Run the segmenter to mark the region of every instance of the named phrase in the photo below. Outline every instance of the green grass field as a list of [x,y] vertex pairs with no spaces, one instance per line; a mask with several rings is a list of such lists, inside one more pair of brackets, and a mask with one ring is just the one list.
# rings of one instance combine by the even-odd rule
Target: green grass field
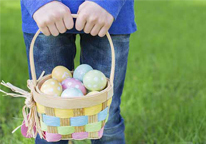
[[[126,128],[126,139],[128,144],[202,144],[206,143],[206,95],[206,69],[205,65],[206,59],[206,45],[205,41],[206,37],[206,15],[205,11],[206,7],[206,2],[202,1],[135,1],[136,19],[139,30],[133,34],[131,38],[128,68],[121,108],[122,114],[125,120]],[[20,87],[26,89],[26,81],[28,78],[28,70],[26,58],[26,54],[21,27],[21,18],[19,1],[1,1],[0,10],[1,17],[0,24],[1,31],[0,35],[1,39],[0,58],[0,79]],[[21,124],[22,120],[21,110],[25,99],[0,96],[0,144],[32,144],[34,141],[30,139],[26,139],[21,136],[20,130],[13,134],[10,133],[14,128]],[[86,141],[74,143],[90,143]],[[78,64],[78,56],[75,63]]]

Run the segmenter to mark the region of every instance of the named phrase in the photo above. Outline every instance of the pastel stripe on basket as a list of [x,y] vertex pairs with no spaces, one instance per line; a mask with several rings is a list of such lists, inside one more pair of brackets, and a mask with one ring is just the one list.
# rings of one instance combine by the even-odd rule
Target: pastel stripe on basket
[[45,113],[45,107],[42,105],[38,103],[36,103],[37,107],[37,111],[42,114],[43,113]]
[[[55,114],[56,117],[63,118],[69,118],[74,117],[74,111],[71,109],[59,109],[55,108],[54,110]],[[96,105],[91,107],[84,108],[84,114],[89,116],[92,115],[99,114],[97,113],[101,112],[102,108],[102,104],[98,104],[100,105]],[[43,114],[47,113],[45,111],[45,107],[42,105],[37,103],[37,109],[38,113]],[[107,106],[109,107],[111,105],[112,99],[111,97],[107,102]]]
[[77,132],[79,133],[74,133],[72,134],[72,138],[78,140],[82,140],[88,138],[88,132]]
[[74,117],[74,115],[73,110],[69,109],[64,110],[66,109],[54,109],[55,113],[55,116],[61,118],[67,118]]
[[85,127],[85,131],[88,132],[96,132],[100,130],[102,126],[102,122],[98,122],[94,123],[91,123],[86,125]]
[[60,126],[60,118],[52,116],[50,116],[43,114],[43,122],[48,126]]
[[74,117],[70,118],[70,125],[73,126],[83,126],[87,124],[88,122],[88,116],[77,116],[79,117]]
[[107,106],[109,107],[110,106],[112,102],[112,98],[110,98],[107,102]]
[[108,112],[108,107],[106,108],[98,114],[98,121],[102,121],[106,119]]
[[43,131],[47,131],[47,126],[44,122],[40,121],[41,129]]
[[71,134],[75,132],[75,128],[72,126],[59,126],[61,127],[57,127],[58,133],[62,135],[66,135]]
[[98,133],[99,138],[101,138],[103,136],[104,126]]
[[92,107],[84,108],[85,115],[94,115],[99,113],[100,111],[101,113],[102,108],[102,104],[97,105]]
[[49,142],[56,142],[61,140],[62,136],[60,134],[50,133],[46,132],[46,140]]
[[[85,126],[85,132],[97,132],[101,130],[102,126],[102,121],[99,122],[91,123],[90,123],[86,125]],[[58,126],[57,128],[58,134],[65,135],[71,134],[75,132],[75,126]],[[43,131],[47,131],[47,126],[44,122],[40,121],[41,125],[41,130]]]
[[[56,142],[60,140],[61,140],[63,134],[61,135],[62,134],[51,133],[45,132],[45,136],[47,141],[50,142]],[[76,140],[80,140],[87,139],[88,137],[88,132],[80,132],[76,133],[72,133],[72,138]],[[98,136],[100,139],[103,135],[103,132],[104,128],[103,126],[98,132]]]

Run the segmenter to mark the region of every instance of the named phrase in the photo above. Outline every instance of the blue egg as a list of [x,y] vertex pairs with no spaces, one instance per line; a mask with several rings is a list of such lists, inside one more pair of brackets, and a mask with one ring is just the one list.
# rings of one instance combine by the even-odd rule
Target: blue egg
[[77,88],[69,88],[67,89],[66,89],[62,92],[61,97],[67,98],[70,97],[79,97],[84,96],[82,92],[80,92],[82,91]]
[[83,82],[83,78],[86,73],[94,69],[89,65],[87,64],[82,64],[78,66],[75,70],[73,76],[74,78],[80,80],[82,82]]

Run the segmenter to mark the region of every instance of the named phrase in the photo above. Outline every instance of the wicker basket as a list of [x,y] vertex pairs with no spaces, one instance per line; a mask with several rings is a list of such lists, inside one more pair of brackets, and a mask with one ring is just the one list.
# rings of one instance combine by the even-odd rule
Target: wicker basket
[[[78,98],[67,98],[55,97],[50,95],[46,95],[41,92],[40,89],[42,85],[47,79],[51,78],[51,74],[44,76],[38,80],[36,78],[35,68],[34,64],[33,51],[35,41],[41,30],[38,30],[33,39],[30,46],[30,63],[32,78],[33,88],[31,88],[32,97],[37,107],[38,118],[40,122],[41,131],[45,134],[44,138],[48,141],[70,140],[75,139],[73,140],[94,139],[98,139],[102,137],[105,124],[108,118],[110,104],[111,104],[113,93],[113,85],[115,66],[115,55],[113,43],[109,33],[106,34],[108,40],[111,47],[112,59],[110,78],[107,82],[107,87],[99,93],[91,95]],[[77,15],[73,15],[74,19]]]

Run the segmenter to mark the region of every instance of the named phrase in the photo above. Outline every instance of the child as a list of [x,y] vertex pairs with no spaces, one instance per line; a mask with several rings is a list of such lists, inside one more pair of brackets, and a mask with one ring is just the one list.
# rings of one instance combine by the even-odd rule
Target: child
[[[111,50],[107,39],[105,35],[108,30],[111,35],[114,44],[116,59],[114,86],[114,94],[109,114],[109,119],[105,126],[103,137],[98,140],[92,140],[93,144],[125,144],[124,128],[125,130],[123,119],[120,114],[120,105],[122,92],[126,73],[130,34],[136,31],[136,25],[134,21],[134,0],[86,0],[88,1],[80,0],[21,0],[22,16],[22,25],[27,53],[27,56],[29,68],[29,75],[31,80],[31,75],[29,61],[29,47],[34,34],[39,28],[43,34],[39,35],[36,41],[34,49],[34,58],[37,77],[39,77],[42,71],[46,71],[46,74],[50,73],[55,66],[60,65],[65,66],[71,70],[74,69],[74,60],[76,52],[75,40],[76,34],[80,34],[81,52],[80,62],[91,65],[95,69],[102,71],[107,77],[109,77],[111,65]],[[38,136],[35,140],[36,144],[44,144],[49,143],[42,139]],[[58,144],[65,144],[69,141],[62,141],[56,142],[52,142]],[[77,20],[72,18],[71,14],[78,14]]]

